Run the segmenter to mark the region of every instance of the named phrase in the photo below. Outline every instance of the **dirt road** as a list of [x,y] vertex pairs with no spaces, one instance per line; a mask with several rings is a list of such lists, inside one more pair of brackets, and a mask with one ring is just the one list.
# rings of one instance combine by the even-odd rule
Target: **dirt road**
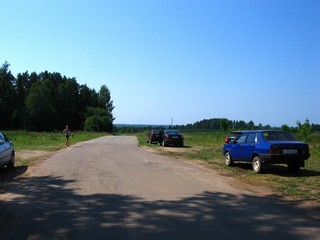
[[[290,201],[240,187],[233,178],[222,175],[199,164],[157,155],[138,148],[135,137],[109,136],[74,145],[60,151],[18,177],[10,179],[9,169],[1,169],[2,181],[2,192],[0,196],[0,239],[172,239],[305,239],[320,239],[320,213],[317,207],[301,207],[299,201]],[[15,168],[17,175],[27,169]]]

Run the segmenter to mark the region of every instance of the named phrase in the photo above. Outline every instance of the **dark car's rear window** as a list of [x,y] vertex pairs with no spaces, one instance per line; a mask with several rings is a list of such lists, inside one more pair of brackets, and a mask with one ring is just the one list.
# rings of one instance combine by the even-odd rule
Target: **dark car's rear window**
[[180,132],[176,130],[169,130],[165,132],[167,133],[165,134],[174,135],[180,135]]
[[290,133],[283,131],[264,131],[262,134],[264,140],[267,141],[297,141]]

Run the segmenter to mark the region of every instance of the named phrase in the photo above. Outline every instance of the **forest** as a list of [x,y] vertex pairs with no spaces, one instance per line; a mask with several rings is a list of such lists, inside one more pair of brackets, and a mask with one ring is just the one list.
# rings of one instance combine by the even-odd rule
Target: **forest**
[[114,108],[111,98],[110,92],[106,85],[101,86],[99,92],[89,88],[86,84],[82,85],[77,83],[76,78],[63,76],[57,72],[52,73],[45,71],[37,74],[36,72],[28,73],[29,72],[19,73],[14,77],[9,68],[10,64],[6,62],[0,67],[0,129],[5,130],[51,131],[61,130],[68,124],[72,130],[100,131],[109,132],[113,132],[113,122],[115,119],[112,112]]

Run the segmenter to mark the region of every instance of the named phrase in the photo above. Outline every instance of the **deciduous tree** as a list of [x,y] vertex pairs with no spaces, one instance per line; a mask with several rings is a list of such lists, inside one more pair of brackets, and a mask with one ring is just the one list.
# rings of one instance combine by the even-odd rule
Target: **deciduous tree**
[[308,118],[306,118],[305,122],[303,124],[298,120],[296,123],[298,127],[299,132],[303,138],[306,142],[308,141],[312,131],[312,126],[311,126]]

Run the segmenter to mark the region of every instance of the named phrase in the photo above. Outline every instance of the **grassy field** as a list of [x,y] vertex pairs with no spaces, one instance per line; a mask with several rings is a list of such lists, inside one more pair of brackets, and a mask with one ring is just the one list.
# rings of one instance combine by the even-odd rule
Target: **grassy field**
[[[50,152],[65,148],[65,135],[61,132],[38,132],[16,131],[3,131],[6,135],[14,144],[15,149],[16,153],[16,166],[23,166],[31,164],[37,158],[32,156],[25,158],[27,157],[21,157],[20,152],[26,151],[35,151]],[[106,135],[106,133],[82,132],[72,132],[72,136],[70,136],[69,141],[71,145],[75,143],[92,139],[102,136]]]
[[311,136],[311,140],[309,144],[311,156],[309,160],[306,161],[305,167],[297,174],[290,174],[288,171],[287,166],[274,166],[267,170],[262,174],[256,174],[253,172],[250,164],[237,164],[231,168],[224,165],[224,159],[221,153],[221,149],[224,143],[224,138],[226,134],[222,132],[184,132],[183,134],[185,138],[185,148],[171,147],[164,148],[154,144],[150,144],[146,143],[146,133],[141,133],[137,134],[139,144],[145,148],[149,148],[158,153],[179,158],[202,160],[211,167],[235,176],[237,178],[242,181],[259,186],[264,185],[270,186],[275,192],[285,195],[302,199],[311,200],[320,203],[320,136],[319,134]]
[[[3,131],[6,135],[14,144],[16,150],[36,150],[53,151],[58,150],[65,147],[65,139],[64,133],[60,132],[37,132],[15,131]],[[84,132],[73,132],[69,139],[69,144],[75,144],[75,143],[92,139],[102,136],[106,135],[106,133]]]

